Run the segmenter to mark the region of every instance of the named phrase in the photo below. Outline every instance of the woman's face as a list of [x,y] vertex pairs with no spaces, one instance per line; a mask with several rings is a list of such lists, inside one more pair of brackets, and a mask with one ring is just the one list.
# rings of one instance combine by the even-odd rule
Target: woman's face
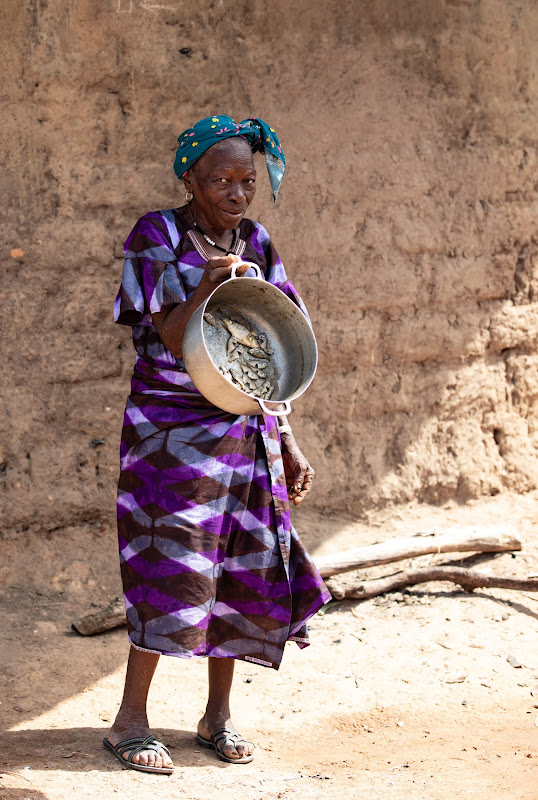
[[183,177],[186,189],[192,192],[194,196],[191,207],[196,219],[204,230],[210,230],[218,234],[236,227],[243,217],[255,194],[256,186],[256,172],[250,147],[246,141],[239,137],[225,139],[209,148]]

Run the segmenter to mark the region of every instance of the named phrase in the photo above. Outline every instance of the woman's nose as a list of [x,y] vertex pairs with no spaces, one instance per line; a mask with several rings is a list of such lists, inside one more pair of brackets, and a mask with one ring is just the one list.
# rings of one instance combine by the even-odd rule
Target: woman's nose
[[238,184],[232,184],[230,188],[229,196],[234,202],[238,203],[242,203],[246,196],[243,188],[241,184],[237,183]]

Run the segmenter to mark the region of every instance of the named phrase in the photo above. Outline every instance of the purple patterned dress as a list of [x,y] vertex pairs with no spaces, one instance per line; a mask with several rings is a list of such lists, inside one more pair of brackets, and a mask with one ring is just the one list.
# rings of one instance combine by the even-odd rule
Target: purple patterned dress
[[[117,506],[120,558],[130,642],[139,649],[182,657],[230,657],[278,668],[287,639],[306,647],[308,640],[306,621],[331,597],[291,524],[278,429],[274,417],[232,415],[214,406],[197,391],[182,363],[164,347],[150,314],[171,308],[188,298],[201,280],[205,259],[201,248],[178,209],[149,213],[138,221],[126,242],[122,282],[115,305],[115,321],[131,326],[137,357],[122,430],[121,463]],[[260,266],[265,278],[303,307],[263,226],[244,218],[235,252]]]

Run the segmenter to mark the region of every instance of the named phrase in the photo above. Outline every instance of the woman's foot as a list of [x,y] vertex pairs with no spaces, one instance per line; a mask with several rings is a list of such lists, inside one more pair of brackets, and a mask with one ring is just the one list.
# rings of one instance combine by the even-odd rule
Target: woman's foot
[[217,714],[210,716],[207,711],[199,722],[197,730],[200,737],[206,741],[210,742],[213,734],[217,731],[224,729],[232,733],[236,733],[239,738],[234,741],[224,741],[214,743],[217,753],[225,757],[224,760],[237,761],[251,757],[255,747],[253,743],[240,737],[232,723],[229,715]]
[[[152,678],[160,656],[155,653],[144,651],[131,647],[128,661],[123,698],[120,709],[107,737],[107,741],[113,748],[122,742],[136,738],[143,740],[151,735],[146,712],[147,697]],[[144,767],[159,769],[173,769],[173,764],[167,752],[154,746],[150,749],[144,750],[132,755],[132,764]],[[131,750],[126,748],[122,758],[128,759]]]
[[[115,746],[124,741],[136,738],[144,739],[151,734],[149,727],[146,720],[137,720],[123,716],[119,714],[108,734],[107,738],[111,745]],[[135,754],[131,759],[133,764],[160,769],[163,768],[172,769],[174,765],[168,754],[163,750],[147,749]],[[129,755],[129,750],[123,755],[126,759]]]

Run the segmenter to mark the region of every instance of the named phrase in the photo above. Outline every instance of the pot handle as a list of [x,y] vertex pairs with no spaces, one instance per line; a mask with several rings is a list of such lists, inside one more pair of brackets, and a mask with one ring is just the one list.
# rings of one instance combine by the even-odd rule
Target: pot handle
[[232,265],[231,276],[232,279],[236,278],[236,268],[242,264],[246,263],[252,268],[256,271],[256,279],[264,280],[261,271],[260,267],[256,264],[251,262],[240,261],[236,262]]
[[291,405],[288,400],[282,401],[274,401],[284,405],[284,409],[279,409],[278,411],[269,409],[263,400],[259,399],[258,398],[258,402],[263,412],[268,415],[273,416],[287,415],[291,413]]

